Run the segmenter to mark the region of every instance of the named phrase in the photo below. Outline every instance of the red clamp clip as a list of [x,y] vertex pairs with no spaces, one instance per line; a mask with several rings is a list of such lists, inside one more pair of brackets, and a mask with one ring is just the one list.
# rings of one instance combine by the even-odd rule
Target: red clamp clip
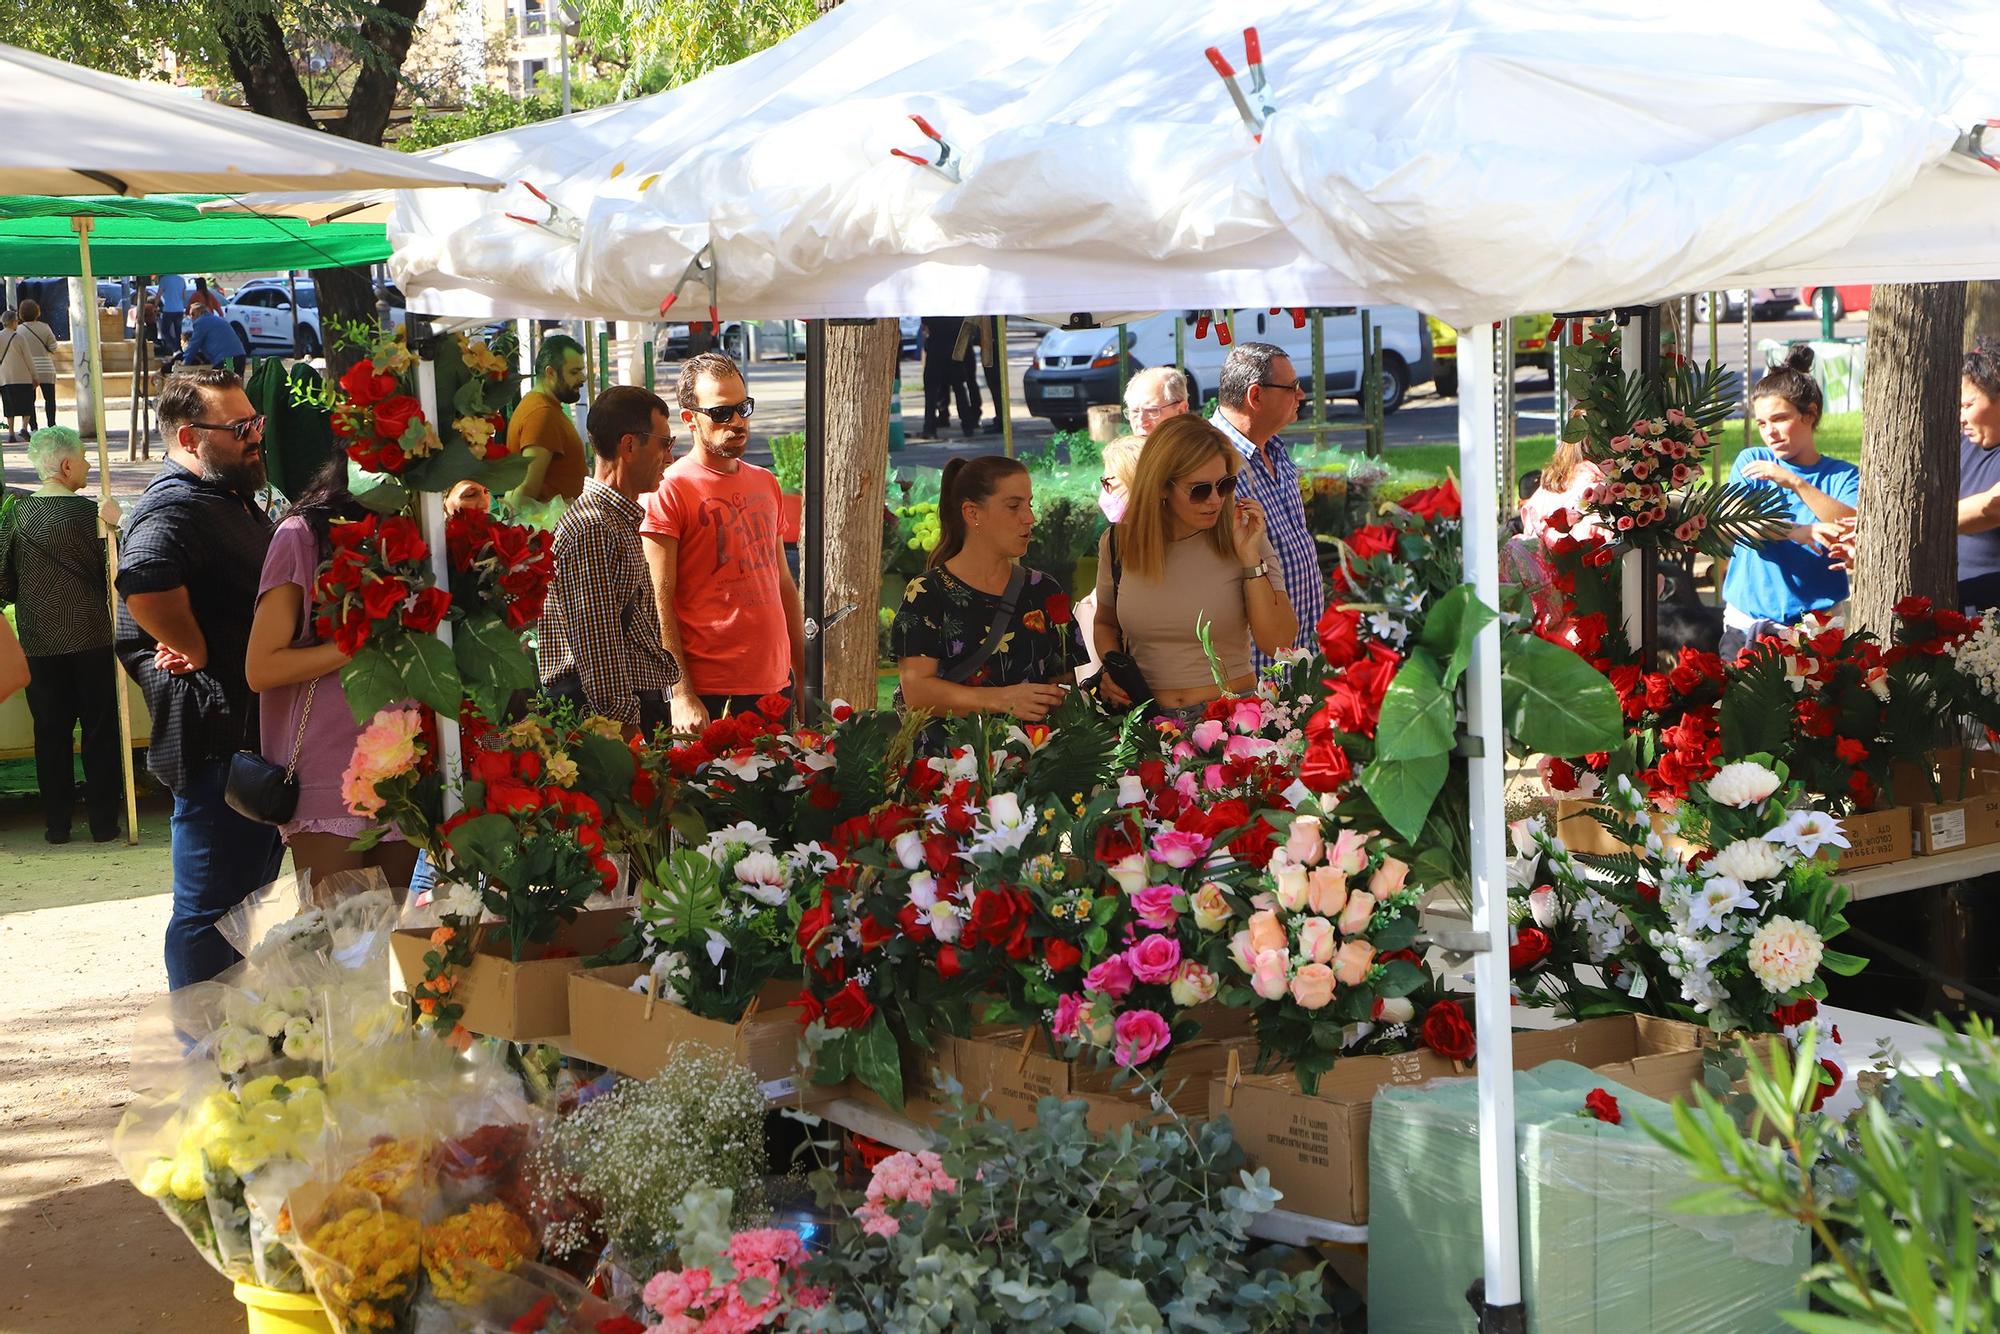
[[955,184],[961,181],[959,165],[954,159],[952,147],[922,115],[911,114],[910,119],[935,146],[935,157],[899,149],[890,149],[891,155],[909,161],[927,169]]
[[540,219],[513,213],[503,215],[512,220],[547,231],[574,243],[581,240],[581,219],[574,213],[552,200],[529,181],[523,179],[520,184],[546,206],[547,215]]
[[1198,340],[1205,338],[1212,324],[1215,329],[1219,346],[1229,346],[1232,342],[1227,313],[1221,310],[1201,311],[1196,317],[1193,336]]
[[1274,315],[1287,312],[1291,315],[1294,329],[1297,330],[1306,328],[1308,312],[1306,308],[1269,308],[1269,314]]
[[1956,139],[1952,150],[1996,170],[2000,170],[2000,131],[2000,119],[1989,119],[1971,127]]
[[1244,29],[1246,70],[1249,80],[1248,94],[1231,64],[1218,47],[1212,46],[1204,50],[1208,61],[1223,80],[1241,117],[1259,143],[1266,123],[1276,108],[1270,93],[1262,62],[1261,45],[1255,26]]
[[[718,302],[718,276],[712,241],[697,251],[672,289],[659,305],[659,313],[664,317],[677,301],[681,290],[692,281],[703,281],[707,292],[708,327],[719,331]],[[704,326],[697,322],[689,324],[692,332],[706,332]]]

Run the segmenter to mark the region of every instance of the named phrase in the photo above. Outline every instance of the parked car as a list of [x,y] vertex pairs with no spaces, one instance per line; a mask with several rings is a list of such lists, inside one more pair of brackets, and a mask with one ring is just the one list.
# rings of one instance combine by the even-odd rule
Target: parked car
[[[1549,334],[1555,321],[1551,314],[1515,316],[1512,323],[1517,366],[1531,366],[1552,372],[1553,360]],[[1456,360],[1456,328],[1435,317],[1426,317],[1432,341],[1436,367],[1433,383],[1438,396],[1454,396],[1458,387],[1458,372]]]
[[[1115,327],[1051,330],[1043,339],[1024,378],[1028,411],[1065,429],[1083,424],[1090,406],[1119,402],[1119,329]],[[1205,311],[1158,314],[1129,323],[1128,371],[1175,363],[1175,323],[1182,322],[1190,399],[1198,404],[1213,396],[1228,349],[1221,344],[1212,326],[1202,338],[1194,336]],[[1370,319],[1383,330],[1382,399],[1386,413],[1401,406],[1412,384],[1429,380],[1435,375],[1430,332],[1421,316],[1406,307],[1370,307]],[[1358,309],[1324,317],[1325,382],[1320,391],[1328,398],[1359,398],[1363,360]],[[1231,311],[1232,341],[1266,341],[1284,348],[1304,382],[1311,374],[1311,325],[1296,329],[1288,312],[1272,316],[1266,307]]]
[[282,278],[254,279],[244,283],[224,304],[222,313],[253,353],[277,348],[299,357],[318,356],[323,347],[316,289],[311,279],[303,276],[294,283]]
[[[1800,304],[1800,289],[1789,287],[1765,287],[1749,289],[1728,289],[1724,291],[1724,307],[1719,318],[1725,320],[1740,319],[1746,299],[1755,319],[1773,319],[1790,315]],[[1710,293],[1697,293],[1695,302],[1697,319],[1703,321],[1709,319]]]
[[[802,320],[789,319],[753,321],[723,320],[719,348],[740,363],[750,360],[753,342],[756,360],[803,357],[805,353],[805,326]],[[690,324],[684,322],[662,325],[656,339],[656,351],[662,361],[674,361],[691,354],[695,346]],[[920,321],[917,317],[900,317],[899,322],[899,356],[911,356],[917,353]]]
[[1829,291],[1832,304],[1832,318],[1837,321],[1850,313],[1868,311],[1872,289],[1871,285],[1861,284],[1857,285],[1838,285],[1827,288],[1808,286],[1802,289],[1803,304],[1815,315],[1820,315],[1818,294],[1823,290]]

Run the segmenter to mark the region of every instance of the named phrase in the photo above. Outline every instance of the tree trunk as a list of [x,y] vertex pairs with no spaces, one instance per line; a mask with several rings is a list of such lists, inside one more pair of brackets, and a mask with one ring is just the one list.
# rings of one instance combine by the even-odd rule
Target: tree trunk
[[1986,280],[1966,283],[1966,310],[1962,351],[1970,351],[1978,340],[1984,339],[2000,343],[2000,280]]
[[[423,0],[375,0],[356,35],[355,50],[364,53],[348,96],[345,114],[325,127],[315,123],[310,98],[292,62],[282,29],[272,11],[259,7],[219,31],[227,63],[244,91],[246,105],[256,113],[308,128],[316,128],[371,147],[382,144]],[[329,380],[335,380],[362,356],[362,350],[339,342],[334,325],[358,322],[374,325],[378,319],[377,299],[367,266],[316,270],[314,273]]]
[[825,560],[824,616],[852,603],[858,609],[825,634],[823,673],[824,697],[844,699],[860,708],[874,708],[878,667],[878,619],[891,379],[897,366],[898,326],[895,319],[878,319],[862,325],[828,320],[825,330],[825,552],[802,552],[804,560]]
[[1956,423],[1966,288],[1959,283],[1876,285],[1871,299],[1863,409],[1864,432],[1855,565],[1850,574],[1853,589],[1851,626],[1874,632],[1884,644],[1893,641],[1893,605],[1905,596],[1925,595],[1941,606],[1956,606],[1956,516],[1959,457]]

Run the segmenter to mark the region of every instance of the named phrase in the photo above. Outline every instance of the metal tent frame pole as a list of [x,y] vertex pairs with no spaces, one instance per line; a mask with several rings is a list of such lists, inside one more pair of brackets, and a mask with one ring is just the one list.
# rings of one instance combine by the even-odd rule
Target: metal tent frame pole
[[[111,483],[105,418],[108,410],[104,388],[101,339],[89,242],[95,219],[78,216],[69,220],[78,240],[82,288],[86,296],[82,310],[72,316],[72,347],[74,352],[77,319],[83,322],[90,380],[93,390],[93,416],[101,496],[109,498]],[[127,844],[136,846],[138,838],[131,710],[127,679],[122,671],[114,675],[120,743],[121,773],[124,786]],[[105,539],[108,607],[114,625],[117,619],[116,577],[118,572],[117,531],[99,521]],[[144,338],[143,319],[138,334]]]
[[[443,813],[448,818],[462,809],[463,750],[459,717],[437,713],[440,771],[443,781]],[[420,521],[438,587],[449,589],[451,580],[443,491],[424,491],[419,494]],[[439,422],[435,348],[422,344],[417,378],[418,398],[426,418],[433,423]],[[454,632],[448,617],[438,624],[435,632],[448,650],[454,647]]]
[[[1520,1274],[1508,933],[1507,837],[1504,807],[1505,745],[1500,682],[1500,627],[1495,621],[1477,635],[1466,677],[1469,743],[1470,866],[1476,1029],[1484,1290],[1478,1325],[1481,1331],[1518,1331],[1524,1327]],[[1459,330],[1459,433],[1465,574],[1483,604],[1499,606],[1499,543],[1497,394],[1495,326],[1489,321]]]

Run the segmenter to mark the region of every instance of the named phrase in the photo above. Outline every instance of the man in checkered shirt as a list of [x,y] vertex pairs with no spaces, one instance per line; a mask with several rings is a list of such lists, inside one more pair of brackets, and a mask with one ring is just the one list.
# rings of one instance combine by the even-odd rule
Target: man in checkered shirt
[[625,726],[628,736],[668,724],[668,693],[680,678],[680,667],[663,645],[653,591],[639,533],[644,498],[654,491],[671,456],[672,436],[668,406],[656,393],[636,386],[622,385],[605,390],[591,405],[586,426],[595,462],[595,475],[586,479],[580,496],[566,509],[553,538],[555,573],[541,622],[538,649],[539,676],[545,695],[574,700],[591,713],[614,719]]
[[[1217,409],[1212,419],[1247,463],[1238,480],[1238,495],[1252,498],[1263,510],[1270,539],[1279,556],[1285,585],[1298,617],[1300,649],[1312,646],[1325,604],[1327,584],[1319,569],[1315,542],[1306,518],[1297,469],[1278,431],[1295,420],[1306,393],[1286,352],[1271,343],[1249,342],[1234,345],[1219,376]],[[1253,646],[1253,666],[1261,672],[1272,661]]]

